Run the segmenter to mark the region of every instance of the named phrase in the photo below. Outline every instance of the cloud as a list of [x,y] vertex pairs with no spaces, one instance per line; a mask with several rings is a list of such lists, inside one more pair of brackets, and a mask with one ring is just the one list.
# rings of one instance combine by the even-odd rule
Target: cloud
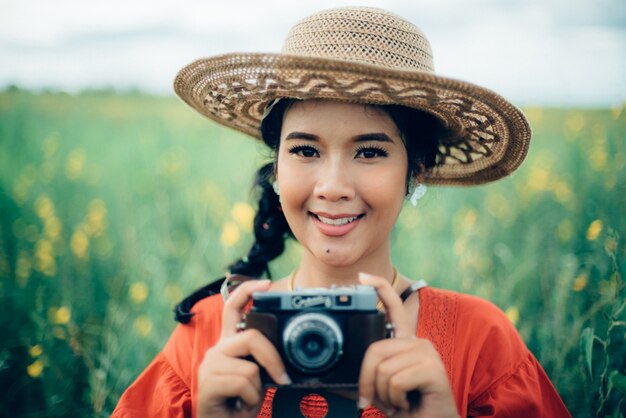
[[[70,0],[54,3],[42,0],[8,0],[0,20],[0,61],[10,64],[0,66],[0,85],[13,83],[33,88],[50,87],[73,91],[89,87],[139,88],[170,95],[172,79],[179,68],[197,58],[233,51],[278,51],[288,29],[298,20],[322,8],[352,4],[352,0],[321,0],[317,2],[287,2],[244,0],[217,3],[197,0],[167,1],[143,1],[111,0],[104,2]],[[626,100],[626,86],[623,75],[626,64],[626,10],[618,0],[440,0],[436,1],[414,0],[366,1],[361,4],[386,8],[405,17],[422,28],[433,44],[436,68],[442,74],[486,86],[521,104],[612,105]]]

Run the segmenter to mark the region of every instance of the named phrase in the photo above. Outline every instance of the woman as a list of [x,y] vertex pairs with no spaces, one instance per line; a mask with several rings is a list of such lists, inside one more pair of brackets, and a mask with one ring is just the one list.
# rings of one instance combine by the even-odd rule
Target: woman
[[[213,292],[215,285],[200,290],[178,306],[177,316],[181,323],[163,350],[122,397],[113,416],[171,416],[236,417],[271,416],[274,397],[291,380],[275,347],[259,331],[239,327],[254,292],[359,284],[375,287],[389,321],[395,326],[395,337],[372,343],[364,354],[355,398],[364,416],[455,417],[459,416],[538,417],[570,416],[542,369],[505,316],[494,305],[474,297],[413,284],[391,265],[390,233],[406,198],[415,201],[424,191],[423,184],[470,185],[496,180],[514,171],[526,155],[531,131],[522,113],[495,93],[474,85],[434,76],[429,42],[414,25],[381,9],[345,8],[322,11],[298,23],[289,34],[281,54],[232,54],[197,61],[182,69],[174,83],[178,95],[201,114],[233,128],[260,138],[274,151],[275,160],[258,172],[261,196],[255,222],[255,243],[247,256],[231,265],[231,273],[259,277],[268,271],[267,263],[282,253],[286,236],[293,236],[304,247],[299,267],[288,277],[272,282],[265,280],[246,280],[225,298]],[[325,416],[327,407],[318,395],[302,399],[301,410],[305,416]],[[263,368],[280,388],[265,390],[259,376]]]

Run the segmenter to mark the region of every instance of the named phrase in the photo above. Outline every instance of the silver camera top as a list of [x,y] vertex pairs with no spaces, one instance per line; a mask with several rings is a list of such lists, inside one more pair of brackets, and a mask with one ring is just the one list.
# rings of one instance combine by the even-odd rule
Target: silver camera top
[[262,292],[257,292],[253,293],[253,304],[255,308],[274,310],[301,310],[315,308],[334,310],[342,310],[375,311],[378,298],[377,294],[374,288],[370,286],[357,285],[353,286],[333,287],[329,289],[325,288],[311,288],[299,289],[293,292],[284,291]]

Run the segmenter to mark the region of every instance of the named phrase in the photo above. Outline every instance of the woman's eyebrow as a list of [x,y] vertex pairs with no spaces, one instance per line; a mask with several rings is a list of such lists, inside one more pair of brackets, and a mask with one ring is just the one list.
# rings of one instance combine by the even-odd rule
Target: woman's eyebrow
[[378,141],[379,142],[394,142],[392,138],[386,134],[384,133],[366,133],[368,134],[363,134],[355,136],[354,139],[355,142]]
[[292,132],[291,132],[286,136],[285,140],[296,139],[305,140],[316,141],[319,139],[316,135],[308,133],[296,131]]
[[[394,141],[390,136],[384,133],[380,132],[381,133],[369,133],[357,135],[353,138],[354,142],[366,142],[370,141],[383,142],[389,142],[393,143]],[[302,140],[317,141],[319,140],[319,136],[305,132],[295,131],[289,133],[285,138],[285,140],[296,139]]]

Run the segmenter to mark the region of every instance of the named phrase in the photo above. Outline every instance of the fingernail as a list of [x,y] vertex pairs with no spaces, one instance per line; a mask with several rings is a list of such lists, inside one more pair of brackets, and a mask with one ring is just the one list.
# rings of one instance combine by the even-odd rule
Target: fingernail
[[370,401],[366,398],[362,396],[360,396],[358,402],[358,408],[361,409],[361,410],[366,408],[370,403]]
[[280,378],[280,383],[283,385],[290,385],[292,382],[287,373],[286,372],[282,374]]
[[359,280],[370,280],[375,278],[376,277],[372,275],[367,273],[361,272],[359,272],[358,275]]

